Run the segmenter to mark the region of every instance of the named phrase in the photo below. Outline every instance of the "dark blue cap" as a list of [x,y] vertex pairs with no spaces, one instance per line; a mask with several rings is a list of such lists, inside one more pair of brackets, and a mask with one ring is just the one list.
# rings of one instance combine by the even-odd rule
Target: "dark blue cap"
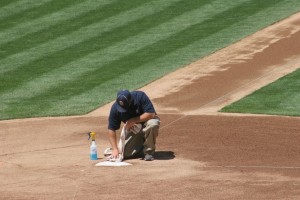
[[118,92],[117,95],[116,104],[117,102],[117,110],[120,112],[126,112],[130,106],[131,102],[131,93],[127,90],[122,90]]

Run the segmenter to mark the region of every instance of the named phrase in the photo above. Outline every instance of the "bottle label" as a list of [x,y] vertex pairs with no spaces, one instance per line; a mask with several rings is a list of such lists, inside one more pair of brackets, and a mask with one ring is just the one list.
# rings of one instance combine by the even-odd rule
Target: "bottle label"
[[94,141],[93,141],[91,146],[90,149],[90,159],[93,160],[97,160],[98,159],[97,156],[97,146],[96,146]]
[[97,154],[97,149],[95,148],[91,148],[90,151],[91,154]]

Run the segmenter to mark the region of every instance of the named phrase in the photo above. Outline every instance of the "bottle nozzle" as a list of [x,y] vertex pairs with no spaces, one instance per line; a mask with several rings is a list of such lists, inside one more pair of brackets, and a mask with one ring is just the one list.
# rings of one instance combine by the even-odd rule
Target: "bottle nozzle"
[[88,140],[91,138],[92,138],[92,141],[95,141],[95,137],[96,133],[94,132],[90,132],[88,133],[87,133],[89,137]]

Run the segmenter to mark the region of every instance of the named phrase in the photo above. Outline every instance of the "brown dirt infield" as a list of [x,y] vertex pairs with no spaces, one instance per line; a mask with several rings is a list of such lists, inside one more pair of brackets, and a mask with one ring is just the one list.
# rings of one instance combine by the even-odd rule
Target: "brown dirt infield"
[[244,114],[226,114],[216,112],[222,107],[300,67],[300,12],[290,17],[196,62],[142,88],[152,99],[162,120],[157,146],[156,161],[148,162],[137,159],[127,160],[134,165],[123,167],[94,167],[95,164],[103,159],[102,154],[97,162],[89,160],[89,142],[85,133],[92,130],[96,131],[99,153],[109,146],[106,131],[108,110],[111,104],[106,105],[87,115],[70,117],[44,118],[0,121],[0,199],[102,199],[161,199],[166,200],[180,199],[300,199],[300,117],[261,116]]

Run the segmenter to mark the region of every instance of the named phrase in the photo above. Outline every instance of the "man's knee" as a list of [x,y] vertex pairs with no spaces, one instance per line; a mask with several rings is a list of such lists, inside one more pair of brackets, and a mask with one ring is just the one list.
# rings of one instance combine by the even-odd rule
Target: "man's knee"
[[146,125],[143,130],[145,132],[149,129],[157,129],[158,131],[160,124],[160,120],[158,119],[151,119],[147,121]]
[[158,119],[150,119],[148,122],[151,124],[149,125],[155,126],[159,126],[160,124],[160,120]]

